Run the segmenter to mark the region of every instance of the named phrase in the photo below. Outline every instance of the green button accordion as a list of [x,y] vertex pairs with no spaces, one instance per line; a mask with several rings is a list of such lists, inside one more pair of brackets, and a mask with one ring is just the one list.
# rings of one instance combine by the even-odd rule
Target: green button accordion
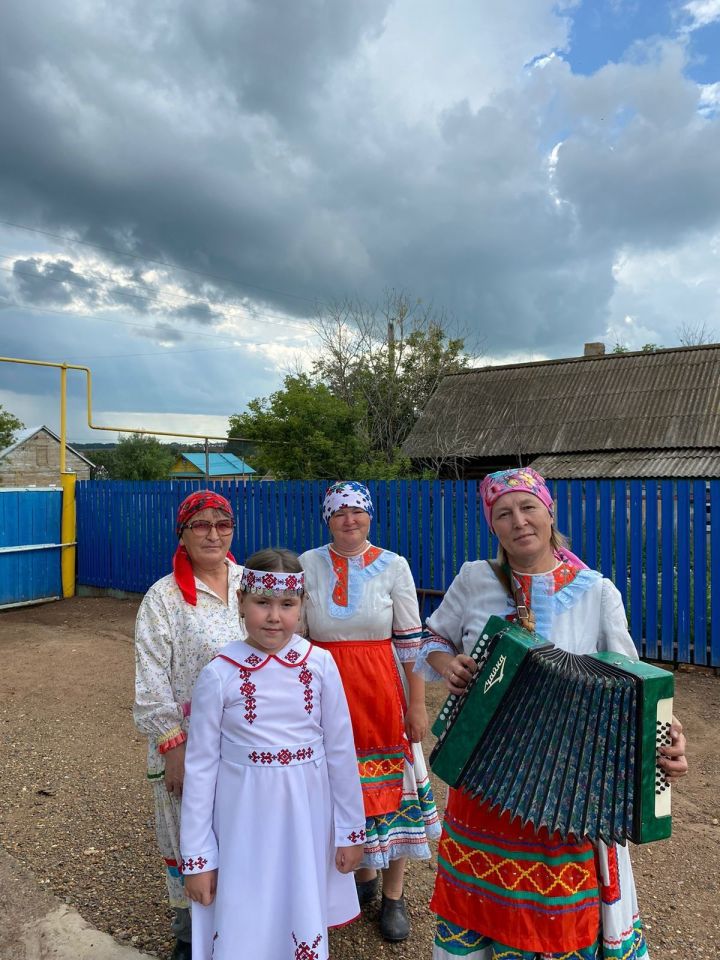
[[643,843],[671,836],[671,789],[657,760],[659,746],[669,745],[674,681],[670,672],[615,653],[571,654],[498,617],[490,618],[471,653],[479,668],[462,696],[449,695],[432,728],[438,739],[429,760],[435,774],[453,787],[459,787],[539,829],[611,843]]

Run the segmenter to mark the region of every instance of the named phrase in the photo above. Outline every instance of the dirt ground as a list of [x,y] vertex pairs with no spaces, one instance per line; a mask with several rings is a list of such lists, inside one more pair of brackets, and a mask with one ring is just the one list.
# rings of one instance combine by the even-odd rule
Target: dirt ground
[[[150,790],[144,778],[145,744],[132,725],[134,600],[79,598],[0,613],[0,724],[3,759],[0,768],[0,845],[35,876],[40,886],[70,904],[98,928],[161,958],[170,955],[169,914],[164,903],[164,880],[154,845]],[[720,677],[692,669],[676,673],[676,710],[688,735],[691,775],[673,793],[673,839],[633,850],[641,909],[653,960],[720,960]],[[433,922],[426,906],[432,889],[433,863],[412,864],[406,882],[414,933],[403,945],[389,945],[380,939],[373,914],[332,935],[333,960],[376,960],[380,956],[417,959],[430,956]],[[441,689],[432,684],[427,701],[433,716],[445,696]],[[434,784],[439,805],[444,799],[444,787]]]

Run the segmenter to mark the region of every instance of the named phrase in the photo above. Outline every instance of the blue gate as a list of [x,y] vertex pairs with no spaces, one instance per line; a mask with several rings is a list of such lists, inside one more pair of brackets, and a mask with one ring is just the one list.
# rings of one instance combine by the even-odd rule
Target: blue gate
[[62,595],[61,564],[61,534],[62,490],[58,488],[0,488],[0,609],[46,600],[60,599]]

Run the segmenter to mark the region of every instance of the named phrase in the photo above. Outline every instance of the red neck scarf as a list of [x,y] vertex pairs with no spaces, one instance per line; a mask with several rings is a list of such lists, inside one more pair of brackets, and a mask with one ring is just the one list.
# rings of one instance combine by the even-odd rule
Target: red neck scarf
[[[176,525],[176,536],[181,537],[185,526],[194,515],[206,509],[215,509],[226,513],[228,517],[233,518],[233,512],[231,504],[225,497],[211,490],[202,490],[191,494],[183,500],[178,509]],[[175,580],[185,601],[192,606],[197,606],[197,593],[193,568],[188,552],[183,544],[179,543],[173,558],[173,572]],[[233,555],[229,551],[226,557],[235,562]]]

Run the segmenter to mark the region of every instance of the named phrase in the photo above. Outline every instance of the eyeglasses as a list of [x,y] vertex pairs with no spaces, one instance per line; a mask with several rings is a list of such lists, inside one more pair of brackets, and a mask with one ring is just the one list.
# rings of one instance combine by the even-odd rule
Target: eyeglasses
[[189,529],[195,536],[202,537],[207,536],[212,528],[215,528],[220,536],[226,536],[232,534],[235,524],[233,520],[229,519],[224,519],[216,522],[212,522],[205,520],[199,520],[190,522],[185,525],[185,529]]

